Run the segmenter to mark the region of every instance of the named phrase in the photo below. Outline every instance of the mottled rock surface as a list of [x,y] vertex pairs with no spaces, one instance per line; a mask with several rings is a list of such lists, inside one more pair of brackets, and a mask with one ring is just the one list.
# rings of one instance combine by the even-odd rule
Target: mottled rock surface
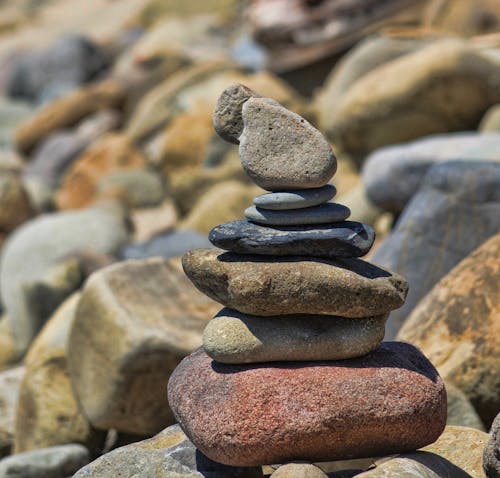
[[500,325],[499,317],[500,311],[500,234],[496,234],[450,271],[425,297],[412,313],[398,335],[398,339],[412,343],[421,349],[445,378],[458,386],[467,396],[486,424],[490,424],[500,408]]
[[230,467],[213,462],[201,454],[189,440],[178,425],[172,425],[152,438],[122,447],[107,453],[78,471],[73,478],[93,478],[114,477],[133,478],[131,477],[152,478],[262,478],[263,476],[260,468],[242,468]]
[[272,191],[295,189],[304,189],[321,187],[327,183],[336,171],[337,161],[330,146],[321,133],[300,116],[278,105],[270,104],[266,99],[250,98],[243,106],[244,129],[240,139],[239,153],[244,170],[256,184],[264,189]]
[[86,282],[70,334],[68,364],[72,382],[80,402],[89,420],[96,428],[103,429],[114,428],[123,432],[149,434],[155,433],[173,422],[173,415],[162,398],[170,374],[182,358],[201,345],[201,335],[209,317],[217,311],[217,305],[201,294],[189,283],[176,262],[155,258],[151,259],[121,262],[96,272]]
[[377,347],[384,337],[386,316],[351,319],[322,315],[315,316],[311,315],[296,316],[292,315],[273,317],[257,317],[241,313],[235,310],[224,309],[208,323],[203,335],[203,347],[207,354],[216,361],[224,363],[246,363],[280,361],[304,361],[345,359],[365,355]]
[[491,428],[490,435],[483,454],[483,468],[488,478],[496,478],[500,477],[500,412],[494,420]]
[[370,226],[358,222],[346,221],[333,224],[303,227],[298,226],[280,227],[265,227],[246,220],[238,220],[216,226],[209,232],[209,239],[216,247],[243,254],[259,254],[280,256],[297,255],[306,255],[314,257],[357,257],[365,255],[370,249],[375,239],[375,233]]
[[375,456],[412,450],[433,442],[444,429],[446,418],[446,394],[443,383],[430,363],[415,347],[401,343],[384,343],[368,355],[348,361],[278,363],[271,365],[227,365],[214,362],[201,349],[184,359],[172,375],[168,388],[169,402],[180,425],[196,446],[211,459],[227,464],[245,466],[301,460],[318,461]]
[[266,316],[292,314],[318,314],[337,315],[345,317],[364,317],[383,314],[403,304],[407,290],[407,283],[402,277],[359,259],[316,259],[304,257],[274,258],[272,261],[265,257],[223,253],[216,249],[197,249],[183,255],[183,267],[187,275],[202,292],[226,306],[249,314]]
[[396,271],[406,277],[410,287],[405,305],[391,315],[387,324],[386,339],[394,338],[404,321],[420,300],[431,290],[433,286],[457,264],[483,242],[498,231],[500,227],[500,163],[455,161],[434,165],[428,172],[419,191],[414,197],[400,218],[394,230],[373,256],[373,262]]
[[0,372],[0,458],[9,454],[14,441],[15,427],[15,417],[21,383],[26,369],[22,366],[18,366],[10,369],[4,370]]
[[279,467],[271,476],[271,478],[327,478],[327,475],[319,468],[311,464],[294,463],[290,463]]

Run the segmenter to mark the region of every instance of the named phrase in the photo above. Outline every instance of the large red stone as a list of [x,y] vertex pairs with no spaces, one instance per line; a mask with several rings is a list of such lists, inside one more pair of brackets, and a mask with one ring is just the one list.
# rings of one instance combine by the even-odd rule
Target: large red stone
[[226,365],[214,361],[201,349],[183,360],[171,377],[168,388],[169,403],[181,427],[198,448],[213,460],[233,466],[250,466],[298,460],[321,461],[383,455],[413,450],[431,443],[438,438],[445,426],[446,418],[446,394],[443,382],[432,365],[415,347],[404,343],[385,343],[368,355],[354,359],[325,362],[305,362],[241,365]]

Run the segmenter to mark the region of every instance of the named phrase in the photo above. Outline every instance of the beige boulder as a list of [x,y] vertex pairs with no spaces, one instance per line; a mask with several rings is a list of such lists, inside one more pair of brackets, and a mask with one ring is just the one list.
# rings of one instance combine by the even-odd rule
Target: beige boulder
[[409,342],[420,348],[436,367],[443,378],[453,383],[464,392],[486,425],[490,424],[500,407],[500,260],[500,233],[491,238],[462,261],[453,269],[424,297],[411,314],[398,334],[398,339]]
[[91,423],[99,429],[114,428],[122,432],[140,434],[153,434],[173,422],[173,416],[166,402],[166,387],[170,374],[182,358],[202,344],[201,334],[208,320],[218,310],[218,305],[196,291],[182,272],[177,260],[152,259],[121,262],[96,272],[88,280],[83,290],[70,335],[68,361],[71,378],[78,398]]
[[0,171],[0,233],[8,233],[35,214],[30,202],[29,197],[20,175],[16,172]]
[[260,189],[251,185],[232,180],[233,181],[226,181],[216,184],[200,197],[190,212],[180,224],[180,227],[197,231],[203,234],[207,234],[211,229],[219,224],[243,217],[244,210],[251,204],[254,197],[262,193]]
[[327,478],[327,475],[319,468],[311,464],[303,463],[291,463],[279,467],[271,476],[271,478]]
[[330,112],[322,117],[321,126],[339,149],[351,156],[360,164],[366,154],[385,145],[403,142],[430,134],[475,129],[487,108],[500,101],[500,82],[498,78],[498,64],[480,52],[457,40],[442,40],[416,52],[405,55],[381,66],[363,77],[348,89],[337,104],[323,104]]
[[90,424],[77,400],[73,390],[67,367],[68,343],[69,332],[72,326],[77,305],[81,294],[75,293],[66,300],[57,310],[41,331],[31,346],[25,359],[26,371],[21,387],[17,407],[14,450],[16,453],[70,443],[81,443],[94,450],[98,449],[104,442],[103,432],[97,432]]

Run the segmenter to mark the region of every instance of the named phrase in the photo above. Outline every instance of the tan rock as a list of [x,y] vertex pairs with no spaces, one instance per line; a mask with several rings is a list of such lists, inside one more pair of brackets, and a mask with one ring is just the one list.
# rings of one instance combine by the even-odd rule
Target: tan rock
[[327,475],[319,468],[311,464],[291,463],[279,467],[271,476],[271,478],[327,478]]
[[500,131],[500,104],[497,104],[489,108],[481,120],[481,122],[478,128],[480,132],[496,132]]
[[109,80],[91,85],[70,94],[49,104],[41,109],[31,118],[17,129],[15,139],[18,149],[25,154],[29,153],[40,141],[52,132],[65,127],[73,126],[83,118],[100,110],[118,108],[124,100],[124,91],[118,82]]
[[134,234],[133,237],[133,242],[140,242],[149,240],[156,234],[165,231],[174,227],[177,221],[177,212],[172,200],[166,199],[161,205],[151,208],[137,208],[131,211],[130,217],[133,227]]
[[442,434],[435,443],[421,449],[432,454],[433,453],[447,460],[473,478],[485,478],[485,474],[482,467],[483,455],[483,451],[489,439],[489,435],[482,431],[471,428],[455,426],[447,426]]
[[408,285],[404,278],[359,259],[318,259],[302,257],[274,257],[256,256],[231,253],[223,253],[218,249],[195,249],[185,254],[182,261],[185,273],[202,292],[228,307],[249,314],[266,316],[294,314],[321,314],[355,318],[384,314],[404,303]]
[[226,181],[216,184],[200,197],[198,201],[184,220],[180,223],[180,227],[197,231],[203,234],[207,234],[211,229],[217,225],[237,218],[241,218],[246,208],[251,204],[254,197],[263,192],[259,188],[233,180],[234,181]]
[[[238,155],[236,150],[231,150],[224,160],[216,166],[208,168],[208,167],[182,169],[171,175],[167,179],[170,192],[180,213],[184,215],[193,209],[203,195],[220,183],[234,180],[249,186],[250,180],[241,167]],[[261,193],[263,190],[255,189]]]
[[24,366],[17,366],[0,372],[0,458],[10,454],[14,440],[15,428],[15,420],[16,410],[21,384],[25,371]]
[[11,321],[6,315],[0,316],[0,370],[6,367],[15,363],[18,359],[18,353],[16,345],[16,340],[13,329],[11,326]]
[[384,145],[402,142],[430,134],[475,129],[487,108],[500,101],[500,82],[496,81],[498,67],[496,63],[464,43],[453,40],[443,40],[411,54],[405,55],[375,69],[355,83],[342,97],[340,103],[323,105],[330,111],[320,124],[338,148],[352,156],[360,163],[366,154]]
[[459,426],[473,428],[484,431],[484,426],[480,418],[467,397],[461,390],[451,383],[446,383],[447,397],[448,406],[447,425]]
[[55,199],[56,204],[59,209],[76,209],[88,206],[97,200],[99,196],[99,183],[105,175],[118,172],[144,168],[146,163],[144,156],[133,144],[131,139],[125,135],[113,133],[104,136],[85,151],[72,165],[65,175]]
[[210,316],[216,312],[218,306],[194,289],[182,272],[179,262],[154,259],[121,262],[96,272],[89,279],[85,285],[70,336],[68,361],[70,373],[77,396],[92,424],[101,429],[115,428],[119,431],[138,434],[153,434],[174,421],[165,399],[165,391],[170,374],[182,358],[201,345],[201,334]]
[[96,451],[104,442],[103,432],[97,432],[90,424],[77,400],[73,390],[67,367],[68,343],[69,332],[74,320],[74,316],[81,294],[75,293],[62,304],[43,328],[30,348],[25,360],[26,372],[21,386],[17,411],[14,449],[16,453],[70,443],[81,443]]
[[29,199],[28,194],[24,186],[20,175],[13,172],[4,172],[3,170],[0,174],[0,231],[5,233],[9,232],[35,214]]
[[484,422],[489,425],[500,408],[500,321],[500,233],[491,238],[462,261],[443,278],[419,303],[403,326],[398,335],[398,339],[410,342],[419,347],[432,362],[445,379],[453,383],[465,393]]

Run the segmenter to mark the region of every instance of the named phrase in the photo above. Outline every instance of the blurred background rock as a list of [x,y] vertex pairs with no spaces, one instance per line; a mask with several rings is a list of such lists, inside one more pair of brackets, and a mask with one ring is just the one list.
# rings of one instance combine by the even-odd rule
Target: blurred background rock
[[[182,358],[201,343],[201,330],[217,306],[194,289],[179,270],[178,257],[190,248],[208,246],[206,235],[213,226],[240,217],[258,191],[240,168],[237,148],[222,141],[213,130],[211,112],[221,91],[231,83],[242,83],[305,117],[329,138],[340,164],[334,181],[341,201],[352,209],[352,218],[372,225],[378,234],[372,260],[404,275],[411,283],[407,304],[390,317],[385,340],[397,337],[416,344],[430,357],[449,385],[449,436],[484,445],[493,418],[500,410],[500,75],[500,0],[0,0],[0,367],[0,456],[48,448],[34,456],[16,455],[32,471],[52,460],[55,477],[71,476],[85,462],[112,448],[146,438],[174,423],[164,396],[169,373]],[[474,477],[484,476],[480,458],[461,464],[458,456],[436,451]],[[111,475],[128,466],[119,453],[109,455]],[[133,453],[156,447],[168,449],[161,434]],[[84,444],[88,451],[58,446],[72,443]],[[7,475],[10,464],[0,462],[0,478]],[[333,477],[339,468],[322,466]],[[459,426],[482,430],[479,436]],[[172,428],[165,436],[182,436]],[[92,467],[86,476],[101,476]]]

